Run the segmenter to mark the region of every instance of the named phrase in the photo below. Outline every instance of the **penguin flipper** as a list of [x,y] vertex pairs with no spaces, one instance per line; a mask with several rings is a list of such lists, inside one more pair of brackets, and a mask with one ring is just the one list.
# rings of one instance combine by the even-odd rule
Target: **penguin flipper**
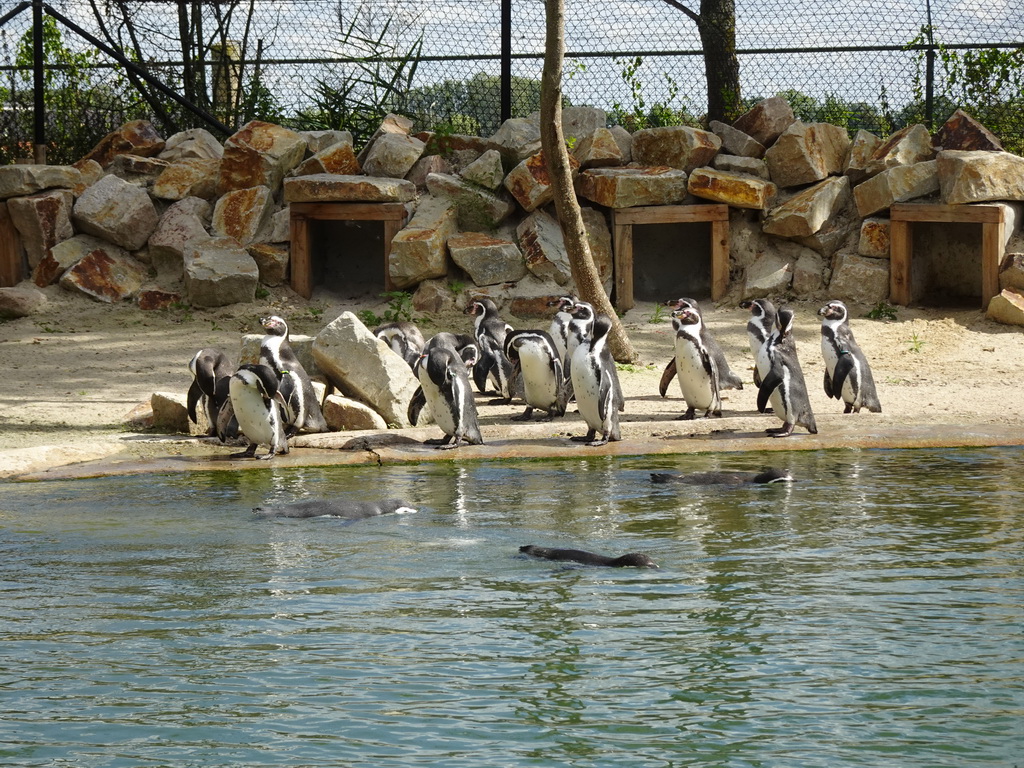
[[761,383],[758,394],[757,403],[758,412],[764,413],[771,395],[782,383],[783,379],[777,367],[773,366]]
[[834,396],[833,393],[832,379],[827,368],[826,368],[824,372],[824,376],[823,383],[825,393],[827,397],[831,398]]
[[832,391],[831,396],[837,399],[842,399],[842,393],[843,387],[847,379],[857,366],[853,354],[847,353],[840,355],[835,368],[832,384]]
[[674,355],[664,369],[659,385],[659,392],[662,397],[666,397],[667,390],[672,381],[677,376],[677,364]]
[[426,405],[426,398],[422,386],[418,386],[409,403],[407,410],[407,417],[411,425],[415,426],[422,410]]
[[200,388],[197,380],[193,380],[188,392],[187,399],[187,411],[189,419],[194,423],[198,423],[196,407],[204,394]]

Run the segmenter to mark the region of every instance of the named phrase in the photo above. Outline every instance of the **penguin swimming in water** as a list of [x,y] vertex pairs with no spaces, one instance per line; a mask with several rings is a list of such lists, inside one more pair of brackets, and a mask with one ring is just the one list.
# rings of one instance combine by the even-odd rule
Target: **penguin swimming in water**
[[505,342],[505,352],[512,364],[513,378],[520,376],[523,384],[524,396],[527,406],[523,415],[510,417],[518,421],[529,421],[534,408],[546,411],[546,421],[557,416],[563,416],[566,409],[566,384],[561,361],[552,337],[544,331],[521,330],[509,332]]
[[189,369],[194,378],[187,395],[187,411],[189,419],[194,423],[198,424],[197,406],[201,406],[206,414],[209,426],[207,436],[218,436],[223,443],[238,436],[238,426],[234,416],[230,401],[229,384],[234,368],[224,353],[217,349],[209,348],[199,350],[189,362]]
[[617,557],[611,557],[583,550],[549,548],[530,545],[524,545],[519,548],[520,553],[543,559],[561,562],[573,562],[588,565],[612,567],[637,567],[658,568],[659,566],[645,553],[630,553]]
[[[598,315],[595,319],[590,337],[581,341],[574,351],[571,363],[571,377],[579,411],[590,429],[585,436],[570,438],[575,441],[586,442],[588,446],[598,446],[621,439],[618,414],[624,407],[624,400],[615,365],[607,345],[608,335],[611,329],[611,321],[606,315]],[[591,307],[579,302],[573,314],[574,319],[582,319],[594,314]],[[596,432],[601,432],[603,438],[595,439]]]
[[651,482],[658,484],[717,485],[773,484],[783,482],[792,482],[793,478],[788,471],[776,468],[769,468],[759,473],[745,472],[708,472],[687,474],[669,473],[651,473]]
[[776,310],[773,304],[767,299],[742,300],[739,307],[750,310],[751,316],[746,327],[750,348],[755,361],[754,374],[754,384],[759,387],[761,383],[761,377],[756,365],[757,358],[761,348],[771,334],[775,324]]
[[681,419],[694,419],[699,409],[704,417],[721,416],[721,406],[718,365],[704,339],[704,327],[699,310],[694,306],[685,306],[672,312],[675,335],[675,353],[676,372],[687,409]]
[[512,379],[510,362],[503,351],[506,335],[514,329],[500,317],[497,307],[491,299],[484,297],[472,300],[464,312],[474,316],[474,335],[476,339],[479,355],[473,370],[473,379],[479,392],[483,395],[487,389],[488,379],[492,380],[499,396],[498,401],[508,404],[515,395],[515,384]]
[[229,387],[231,402],[240,430],[251,443],[245,452],[232,454],[233,458],[254,457],[259,444],[269,445],[269,452],[258,458],[269,459],[278,454],[287,454],[289,450],[285,430],[285,403],[279,389],[279,381],[274,371],[265,365],[243,365],[231,376]]
[[302,431],[318,433],[328,431],[328,426],[322,412],[316,392],[307,373],[290,346],[288,326],[284,319],[278,316],[261,317],[260,323],[267,332],[261,341],[260,352],[260,363],[270,368],[280,377],[280,391],[287,405],[287,429],[293,434]]
[[420,330],[414,323],[401,321],[383,324],[373,330],[373,334],[378,338],[383,339],[394,352],[400,356],[412,367],[420,355],[425,344],[424,338]]
[[403,514],[416,513],[417,511],[412,505],[402,499],[388,499],[370,502],[341,499],[330,500],[309,499],[292,503],[260,506],[252,509],[253,513],[265,518],[300,518],[329,517],[342,518],[350,521],[369,518],[386,514]]
[[779,309],[776,316],[776,328],[758,353],[758,368],[762,377],[757,403],[759,412],[765,412],[768,401],[772,403],[775,413],[783,422],[783,427],[766,429],[766,433],[775,437],[784,437],[792,434],[795,425],[803,426],[812,434],[818,433],[798,355],[793,332],[794,313],[788,309]]
[[[720,389],[743,389],[743,380],[732,371],[723,350],[711,333],[701,314],[702,327],[701,334],[702,342],[708,350],[717,367]],[[665,368],[659,386],[659,392],[662,397],[666,397],[668,388],[672,380],[677,374],[677,361],[674,355]],[[671,306],[675,310],[691,308],[700,314],[699,305],[694,299],[681,298],[675,301],[666,302],[665,306]]]
[[844,413],[858,413],[863,406],[872,412],[881,412],[881,407],[868,361],[857,343],[848,322],[848,310],[841,301],[830,301],[817,312],[823,317],[821,329],[821,350],[825,362],[824,383],[825,392],[828,397],[842,400],[845,404]]
[[440,440],[429,440],[424,442],[446,449],[456,448],[464,442],[468,444],[482,444],[483,440],[479,430],[477,411],[470,384],[465,361],[446,339],[436,342],[432,339],[425,347],[412,371],[421,384],[409,405],[408,416],[410,423],[415,423],[423,404],[429,405],[436,424],[444,431],[445,437]]

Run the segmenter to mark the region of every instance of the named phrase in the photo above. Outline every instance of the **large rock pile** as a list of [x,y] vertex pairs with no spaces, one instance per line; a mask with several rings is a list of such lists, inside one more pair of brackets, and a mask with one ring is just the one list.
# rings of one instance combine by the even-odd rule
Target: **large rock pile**
[[[72,167],[16,165],[0,168],[0,225],[15,229],[36,286],[57,283],[107,302],[134,298],[144,307],[178,300],[205,307],[253,300],[258,284],[276,285],[287,279],[290,202],[404,202],[413,214],[393,242],[388,269],[394,286],[414,293],[414,307],[435,308],[447,280],[457,280],[502,302],[573,290],[568,258],[551,204],[551,188],[540,146],[538,116],[508,120],[491,138],[414,132],[409,120],[392,114],[360,152],[345,131],[297,132],[258,120],[247,124],[222,144],[199,128],[161,139],[150,124],[140,120],[123,126]],[[833,124],[799,122],[783,98],[764,100],[730,126],[713,121],[707,131],[684,126],[643,129],[631,135],[618,126],[608,127],[605,112],[591,108],[565,108],[563,117],[591,248],[607,289],[612,284],[612,250],[607,208],[713,201],[731,206],[731,293],[734,298],[773,295],[819,298],[824,295],[870,305],[888,298],[888,209],[896,202],[921,199],[952,204],[1024,202],[1024,159],[1003,151],[994,135],[959,111],[933,137],[922,125],[911,125],[884,139],[860,130],[854,137]],[[1020,222],[1018,210],[1007,219]]]

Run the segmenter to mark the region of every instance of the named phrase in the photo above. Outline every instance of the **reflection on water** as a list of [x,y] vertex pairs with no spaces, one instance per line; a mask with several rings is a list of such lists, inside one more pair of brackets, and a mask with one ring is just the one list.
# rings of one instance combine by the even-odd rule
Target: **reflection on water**
[[[7,766],[375,766],[878,766],[1012,766],[1024,752],[1024,511],[1019,469],[1024,450],[846,451],[774,455],[731,455],[258,471],[4,486],[0,505],[0,764]],[[249,510],[259,503],[331,496],[408,498],[421,512],[359,521],[254,519]],[[649,470],[757,469],[768,462],[784,462],[801,481],[788,486],[730,488],[651,485]],[[611,554],[645,550],[662,566],[659,570],[585,568],[521,558],[519,545],[582,547]]]

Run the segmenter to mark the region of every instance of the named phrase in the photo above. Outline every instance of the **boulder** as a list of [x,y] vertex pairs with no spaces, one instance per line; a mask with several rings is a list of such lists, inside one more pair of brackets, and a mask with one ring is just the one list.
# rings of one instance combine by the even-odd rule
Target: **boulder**
[[761,298],[785,293],[789,290],[793,276],[794,263],[777,253],[767,252],[760,256],[747,268],[743,293],[744,299]]
[[[566,140],[571,143],[577,143],[586,137],[592,135],[597,131],[606,127],[607,123],[607,113],[599,108],[587,106],[563,106],[561,113],[561,122],[563,134]],[[540,125],[540,115],[538,111],[530,116],[536,124]]]
[[575,186],[578,195],[593,202],[612,208],[621,208],[651,205],[665,205],[681,203],[687,196],[687,173],[681,170],[662,166],[650,168],[627,167],[615,168],[597,168],[586,170],[578,175]]
[[713,120],[708,124],[711,131],[721,139],[721,151],[730,155],[754,159],[761,159],[765,152],[765,146],[746,133],[734,127],[718,121]]
[[238,303],[250,302],[254,299],[259,277],[258,267],[252,258],[232,237],[193,240],[186,244],[184,259],[184,279],[186,292],[192,305],[199,307],[215,307]]
[[81,173],[77,168],[70,166],[34,165],[16,164],[12,165],[0,166],[0,200],[31,195],[53,188],[73,189],[80,182]]
[[539,278],[552,280],[560,286],[571,284],[571,271],[561,228],[556,219],[544,210],[537,210],[525,218],[517,228],[517,235],[529,271]]
[[832,177],[803,190],[769,212],[763,224],[763,229],[766,233],[782,237],[808,237],[818,232],[848,203],[850,196],[850,183],[848,177]]
[[167,139],[163,149],[159,154],[159,158],[170,163],[174,163],[186,160],[202,160],[219,162],[224,152],[222,144],[208,131],[202,128],[193,128],[173,134]]
[[71,190],[59,189],[23,197],[8,199],[7,208],[12,222],[19,233],[28,258],[29,267],[35,269],[54,245],[74,235],[70,217],[73,203],[73,196]]
[[463,229],[473,231],[489,231],[494,229],[514,212],[516,206],[508,193],[503,190],[492,192],[455,176],[443,174],[430,174],[427,178],[427,188],[431,195],[449,200],[456,205],[459,226]]
[[515,243],[483,233],[467,232],[450,236],[446,242],[453,261],[467,273],[472,281],[478,286],[483,286],[517,281],[524,277],[528,271],[522,254]]
[[990,319],[1003,324],[1019,326],[1024,326],[1024,295],[1013,290],[1004,289],[997,295],[991,298],[986,314]]
[[943,202],[950,204],[960,204],[1001,200],[1012,201],[1024,201],[1024,158],[1007,152],[969,151],[948,150],[940,152],[937,159],[938,181]]
[[500,153],[496,150],[490,149],[485,152],[463,169],[460,174],[464,179],[493,191],[501,186],[505,176]]
[[277,286],[285,283],[288,278],[288,272],[290,257],[290,249],[285,245],[266,243],[255,243],[248,246],[246,250],[256,263],[259,271],[259,282],[268,286]]
[[416,194],[415,185],[403,179],[382,178],[351,175],[315,174],[287,179],[284,182],[284,198],[286,202],[405,202],[413,200]]
[[156,392],[151,395],[150,404],[152,411],[152,428],[162,432],[180,434],[190,434],[190,423],[185,394],[174,392]]
[[290,242],[291,238],[290,225],[290,206],[285,206],[284,208],[272,214],[268,233],[266,238],[267,242],[274,243],[283,243]]
[[697,168],[690,174],[688,189],[690,193],[699,198],[727,204],[734,207],[766,210],[773,202],[777,193],[776,184],[761,178],[742,173],[735,173],[720,171],[710,168]]
[[197,239],[209,239],[207,225],[210,219],[211,207],[207,201],[197,197],[188,197],[169,206],[161,218],[156,229],[149,239],[148,244],[151,263],[157,271],[159,277],[176,281],[182,279],[184,274],[184,261],[187,243]]
[[919,124],[913,124],[905,127],[888,138],[877,147],[868,162],[867,173],[872,176],[889,168],[912,165],[933,159],[935,155],[930,134],[924,126]]
[[143,157],[152,157],[159,154],[165,148],[165,143],[151,123],[144,120],[135,120],[125,124],[118,129],[108,134],[88,153],[81,159],[86,160],[96,160],[105,170],[117,155],[124,154],[131,154]]
[[351,134],[346,131],[333,132],[341,135],[338,140],[320,150],[302,162],[294,171],[294,175],[299,176],[326,173],[344,175],[358,175],[362,169],[354,151]]
[[770,174],[766,162],[762,159],[724,154],[719,153],[713,160],[711,166],[716,170],[731,173],[741,173],[770,181]]
[[903,202],[935,193],[939,190],[939,179],[936,159],[907,166],[896,166],[888,169],[871,178],[854,188],[854,197],[859,215],[863,218],[888,209],[894,202]]
[[452,167],[448,160],[440,155],[425,155],[420,157],[406,176],[406,180],[414,184],[418,191],[426,191],[426,181],[428,176],[433,173],[452,174]]
[[34,284],[40,287],[45,287],[55,282],[73,265],[94,250],[102,250],[111,249],[118,256],[128,255],[124,250],[99,238],[84,234],[74,236],[59,243],[52,247],[44,259],[39,262],[33,273],[32,280]]
[[869,177],[868,169],[871,159],[882,143],[880,137],[860,128],[855,135],[852,141],[844,172],[854,186]]
[[111,303],[129,298],[137,294],[147,276],[147,268],[121,249],[104,242],[100,247],[91,250],[64,272],[59,281],[62,288],[66,290],[77,290],[101,302]]
[[419,385],[407,363],[382,340],[376,338],[352,312],[344,312],[317,335],[313,344],[313,355],[320,369],[343,393],[361,400],[382,416],[389,426],[402,427],[410,426],[407,415],[409,403]]
[[632,149],[632,161],[643,166],[667,166],[679,169],[689,173],[696,168],[708,165],[721,148],[721,139],[715,134],[686,126],[670,126],[638,130],[633,134]]
[[842,172],[850,144],[850,139],[845,129],[826,123],[805,123],[797,121],[788,127],[765,154],[772,181],[782,188],[806,185]]
[[156,228],[159,218],[152,201],[146,191],[113,175],[107,175],[85,190],[73,207],[72,220],[79,231],[105,239],[130,251],[141,248]]
[[805,299],[814,298],[824,290],[825,286],[824,276],[825,268],[825,259],[815,251],[805,248],[795,263],[793,268],[792,289],[797,296]]
[[572,154],[581,169],[614,166],[620,166],[623,162],[623,155],[622,150],[612,131],[604,127],[600,127],[590,134],[579,139],[573,148]]
[[859,255],[871,258],[890,258],[891,244],[890,221],[886,218],[879,218],[871,217],[863,220],[861,224],[857,251]]
[[828,290],[831,298],[862,305],[873,306],[888,299],[890,281],[888,261],[863,257],[851,252],[843,251],[837,256]]
[[765,147],[771,146],[786,129],[796,121],[791,106],[782,98],[777,96],[760,101],[733,123],[732,127],[748,135]]
[[621,163],[624,165],[632,162],[632,134],[623,127],[619,125],[609,126],[609,131],[619,147],[621,158]]
[[933,139],[933,146],[937,149],[943,150],[984,151],[1003,151],[1003,147],[999,139],[982,124],[962,110],[958,108],[936,133]]
[[300,163],[306,150],[306,142],[299,134],[283,127],[261,121],[251,121],[226,140],[221,161],[218,188],[220,194],[235,190],[264,186],[275,192],[279,188],[285,175]]
[[128,182],[144,188],[148,191],[152,188],[154,181],[171,165],[167,161],[151,157],[142,157],[131,154],[122,154],[115,157],[107,168],[107,173],[114,175]]
[[329,395],[325,400],[322,407],[323,414],[330,431],[335,432],[359,430],[386,430],[388,426],[384,419],[370,407],[357,400],[336,395]]
[[363,171],[370,176],[404,179],[423,153],[425,144],[414,137],[403,134],[385,133],[373,143],[362,164]]
[[214,208],[211,225],[214,235],[233,238],[243,247],[253,242],[259,233],[268,223],[273,210],[273,197],[270,189],[264,186],[258,186],[246,189],[241,189],[228,192],[219,198]]
[[1018,252],[1006,254],[1000,267],[999,280],[1000,288],[1013,290],[1019,293],[1024,293],[1024,253]]
[[489,144],[500,152],[505,163],[512,167],[541,149],[540,131],[538,122],[525,118],[510,118],[502,123],[498,130],[488,140]]
[[136,303],[141,310],[147,311],[166,310],[182,301],[182,297],[180,293],[155,289],[143,289],[136,295]]
[[455,309],[455,298],[447,281],[443,279],[429,279],[421,282],[417,287],[412,297],[411,304],[416,311],[429,314],[435,314],[449,312]]
[[80,196],[86,189],[104,176],[105,172],[101,165],[94,160],[88,159],[83,159],[74,163],[72,167],[79,171],[79,181],[73,186],[72,190],[76,198]]
[[356,158],[360,165],[364,165],[368,156],[377,140],[383,136],[389,134],[400,136],[409,136],[412,131],[413,123],[408,117],[392,113],[385,116],[380,125],[366,143]]
[[[537,153],[519,163],[504,179],[504,185],[525,211],[530,212],[551,201],[553,197],[553,190],[551,186],[551,180],[543,153]],[[574,174],[578,166],[576,159],[569,155],[570,173]]]
[[447,260],[446,241],[457,231],[457,212],[453,203],[445,198],[426,198],[419,206],[409,223],[393,237],[388,263],[388,268],[392,283],[399,289],[411,287],[426,279],[442,277],[447,274]]
[[151,193],[155,198],[176,201],[191,197],[201,198],[211,200],[217,197],[217,188],[219,181],[220,161],[215,159],[187,158],[175,162],[165,168],[153,183]]
[[350,147],[353,146],[353,137],[350,131],[343,130],[319,130],[315,131],[299,131],[299,135],[306,141],[307,149],[307,153],[311,156],[315,155],[324,150],[339,143],[347,143]]
[[587,206],[581,206],[581,214],[589,249],[600,279],[606,293],[610,295],[613,285],[613,246],[611,230],[605,214],[598,209]]
[[30,316],[43,310],[47,303],[46,295],[33,285],[23,283],[16,286],[0,288],[0,318],[11,319]]

